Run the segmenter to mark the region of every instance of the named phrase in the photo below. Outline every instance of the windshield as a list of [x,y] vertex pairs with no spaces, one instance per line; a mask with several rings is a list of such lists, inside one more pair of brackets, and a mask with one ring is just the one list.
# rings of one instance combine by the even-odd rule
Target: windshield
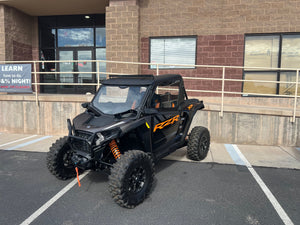
[[143,98],[145,94],[147,87],[143,86],[112,86],[102,85],[99,91],[95,97],[92,104],[102,112],[106,114],[116,114],[121,113],[127,111],[131,109],[133,110],[137,109],[140,105]]

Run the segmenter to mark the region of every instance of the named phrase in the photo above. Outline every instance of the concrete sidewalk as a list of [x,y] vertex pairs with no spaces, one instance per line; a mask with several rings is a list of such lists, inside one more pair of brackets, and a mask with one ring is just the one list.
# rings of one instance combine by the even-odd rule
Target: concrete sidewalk
[[[247,145],[237,145],[237,147],[253,167],[254,166],[281,168],[300,169],[300,147],[267,146]],[[47,152],[49,148],[60,136],[51,136],[33,135],[0,133],[0,150],[5,150],[9,151],[13,150],[39,152]],[[237,164],[241,166],[239,158],[234,149],[236,146],[229,144],[215,143],[211,143],[210,151],[206,159],[200,162],[208,163],[231,164]],[[186,158],[186,147],[179,149],[172,154],[166,157],[165,159],[178,161],[195,162]]]
[[[253,166],[268,167],[279,168],[300,169],[300,150],[294,147],[272,146],[245,145],[237,145],[237,146],[241,152],[249,162]],[[222,164],[237,164],[242,165],[238,163],[237,156],[228,149],[233,145],[229,144],[215,143],[211,143],[209,153],[206,159],[205,159],[200,162],[210,162]],[[173,160],[195,162],[186,158],[186,147],[177,150],[177,151],[172,154],[166,157],[166,159]]]

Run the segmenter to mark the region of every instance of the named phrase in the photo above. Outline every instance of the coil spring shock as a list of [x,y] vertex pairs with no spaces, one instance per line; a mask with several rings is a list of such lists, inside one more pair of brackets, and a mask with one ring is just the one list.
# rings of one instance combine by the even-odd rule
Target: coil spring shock
[[119,159],[121,155],[120,151],[114,138],[109,144],[109,146],[113,154],[115,159]]

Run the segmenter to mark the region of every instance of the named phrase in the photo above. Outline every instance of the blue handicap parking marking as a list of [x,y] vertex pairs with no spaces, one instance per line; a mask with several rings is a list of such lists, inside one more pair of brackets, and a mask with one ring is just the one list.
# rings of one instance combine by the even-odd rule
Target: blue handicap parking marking
[[231,144],[224,144],[226,148],[227,151],[235,163],[238,165],[246,166],[245,163],[240,157],[237,153],[234,148]]
[[28,145],[33,144],[40,141],[44,140],[51,137],[52,136],[45,136],[40,138],[39,138],[25,143],[17,145],[18,146],[14,146],[10,148],[4,150],[13,150],[24,147]]

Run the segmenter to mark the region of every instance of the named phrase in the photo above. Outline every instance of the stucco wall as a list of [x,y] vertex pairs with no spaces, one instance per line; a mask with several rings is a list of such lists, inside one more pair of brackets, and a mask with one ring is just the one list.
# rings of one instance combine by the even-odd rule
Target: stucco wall
[[17,133],[42,134],[62,135],[67,133],[67,126],[66,122],[67,118],[73,118],[80,113],[84,111],[80,103],[90,101],[92,97],[83,95],[61,95],[39,96],[39,105],[36,104],[34,95],[0,95],[0,130],[4,132]]
[[284,116],[277,116],[256,114],[225,112],[222,119],[218,112],[206,110],[207,111],[199,111],[194,118],[192,126],[201,125],[207,127],[210,131],[212,137],[212,141],[220,143],[250,144],[259,145],[265,145],[300,146],[300,120],[298,117],[295,123],[290,123],[290,117]]
[[[225,107],[226,111],[221,119],[219,115],[219,107],[208,101],[214,102],[216,99],[205,98],[204,101],[207,109],[197,112],[193,121],[192,126],[203,126],[208,127],[211,133],[212,141],[223,143],[253,144],[270,145],[300,146],[300,113],[298,108],[297,118],[295,123],[290,122],[292,113],[279,108],[278,106],[288,106],[292,104],[291,100],[285,105],[280,104],[281,100],[274,99],[274,106],[278,108],[268,109],[260,107],[247,107],[251,102],[254,103],[258,100],[250,100],[245,102],[241,99],[237,102],[232,101],[232,98],[227,98]],[[73,118],[84,110],[81,106],[82,102],[91,101],[92,95],[43,95],[39,96],[39,107],[36,104],[34,95],[0,95],[0,132],[36,134],[55,135],[68,135],[67,126],[66,122],[67,118]],[[269,99],[264,103],[272,105],[272,99]],[[278,115],[281,111],[282,116],[277,116],[273,115],[275,109]],[[244,103],[244,107],[240,106]],[[236,102],[236,105],[231,105]]]

